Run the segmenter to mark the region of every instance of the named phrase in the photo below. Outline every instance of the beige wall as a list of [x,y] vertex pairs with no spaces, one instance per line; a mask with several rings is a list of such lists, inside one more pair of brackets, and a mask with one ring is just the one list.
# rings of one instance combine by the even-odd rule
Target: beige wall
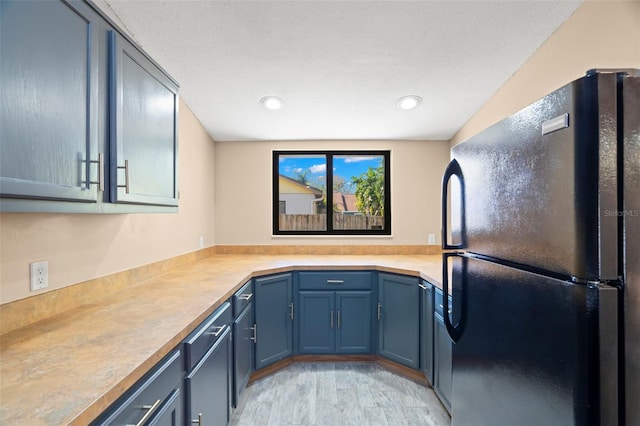
[[592,1],[588,0],[544,43],[502,87],[458,132],[451,140],[451,146],[461,142],[496,122],[526,106],[550,92],[583,75],[590,68],[640,68],[640,1]]
[[0,304],[43,292],[29,292],[29,262],[45,260],[49,262],[49,290],[55,289],[197,250],[200,236],[204,237],[204,247],[213,245],[214,189],[214,176],[212,166],[214,159],[214,145],[199,122],[185,104],[181,102],[179,120],[179,169],[180,205],[178,214],[122,214],[116,215],[9,213],[0,213]]
[[[215,241],[217,245],[313,244],[368,244],[427,245],[427,233],[434,233],[440,243],[440,185],[441,177],[449,159],[449,143],[445,141],[293,141],[286,142],[215,142],[215,202],[216,206],[215,229]],[[320,149],[335,150],[360,149],[391,150],[392,237],[272,237],[272,150]]]

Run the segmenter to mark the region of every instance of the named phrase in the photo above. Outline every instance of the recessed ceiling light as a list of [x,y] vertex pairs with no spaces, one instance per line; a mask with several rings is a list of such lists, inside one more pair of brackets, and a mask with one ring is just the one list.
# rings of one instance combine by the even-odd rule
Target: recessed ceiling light
[[404,110],[409,110],[417,108],[423,100],[419,96],[413,95],[409,95],[401,98],[397,101],[397,108]]
[[274,96],[266,96],[261,99],[260,102],[264,107],[270,110],[278,110],[283,108],[284,106],[284,102],[281,98]]

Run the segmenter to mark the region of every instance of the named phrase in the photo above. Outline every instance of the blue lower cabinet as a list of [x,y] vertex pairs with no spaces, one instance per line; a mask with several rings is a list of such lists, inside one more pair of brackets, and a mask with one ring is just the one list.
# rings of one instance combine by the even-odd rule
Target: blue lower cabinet
[[298,338],[298,353],[303,354],[364,354],[371,353],[371,291],[299,291]]
[[183,372],[183,358],[182,353],[179,349],[172,352],[153,368],[110,407],[95,420],[90,425],[114,425],[139,424],[165,426],[176,426],[182,424],[183,408],[183,399],[181,395]]
[[451,298],[449,298],[447,312],[445,312],[443,293],[440,289],[435,289],[434,296],[434,337],[433,335],[434,343],[433,388],[447,410],[451,413],[452,377],[452,343],[445,326],[443,315],[447,314],[451,308]]
[[377,314],[378,320],[378,354],[384,357],[417,370],[420,364],[419,354],[420,338],[419,331],[420,315],[419,279],[415,277],[401,276],[391,274],[379,273]]
[[181,417],[183,400],[179,387],[170,394],[165,403],[149,421],[146,425],[149,426],[177,426],[181,424]]
[[230,419],[232,398],[232,326],[233,316],[230,302],[225,302],[217,309],[185,339],[184,344],[186,376],[185,381],[185,424],[214,425],[226,425]]
[[293,354],[293,321],[295,317],[295,308],[293,302],[292,275],[288,273],[254,279],[256,284],[254,290],[255,298],[255,323],[256,327],[255,358],[255,366],[256,370],[288,357]]
[[336,341],[336,353],[343,354],[367,354],[372,352],[372,340],[371,336],[372,324],[372,303],[370,291],[342,291],[336,293],[337,326]]
[[299,306],[298,325],[299,329],[298,336],[298,351],[302,354],[331,354],[335,352],[335,331],[337,315],[335,308],[335,293],[324,291],[301,291],[299,294]]
[[425,378],[433,385],[434,380],[433,375],[433,357],[434,339],[433,340],[434,327],[433,285],[424,281],[419,285],[420,289],[420,369],[425,374]]
[[185,382],[187,397],[187,424],[210,425],[225,425],[230,421],[231,357],[231,331],[228,327],[203,358],[187,376]]
[[237,407],[240,397],[240,395],[247,385],[250,375],[253,371],[254,351],[254,330],[253,302],[250,302],[242,311],[235,320],[233,325],[234,359],[234,407]]

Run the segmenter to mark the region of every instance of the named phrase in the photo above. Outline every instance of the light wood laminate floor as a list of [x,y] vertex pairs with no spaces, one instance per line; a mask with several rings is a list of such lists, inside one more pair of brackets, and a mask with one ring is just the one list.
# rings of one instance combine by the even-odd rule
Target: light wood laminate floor
[[316,363],[295,363],[269,376],[252,383],[244,392],[231,420],[232,426],[287,425],[326,425],[330,426],[407,425],[450,426],[451,422],[449,415],[439,401],[432,389],[397,375],[373,363],[349,362],[320,362]]

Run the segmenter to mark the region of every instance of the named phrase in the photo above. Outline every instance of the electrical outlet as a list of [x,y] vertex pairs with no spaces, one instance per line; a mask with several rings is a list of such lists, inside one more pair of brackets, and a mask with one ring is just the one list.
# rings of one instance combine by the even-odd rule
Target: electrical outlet
[[39,262],[34,262],[30,264],[30,281],[31,291],[41,290],[48,287],[48,261],[43,261]]
[[204,248],[204,238],[205,237],[201,236],[199,238],[199,247],[200,249]]
[[435,234],[428,234],[428,245],[435,245],[436,243],[436,238]]

